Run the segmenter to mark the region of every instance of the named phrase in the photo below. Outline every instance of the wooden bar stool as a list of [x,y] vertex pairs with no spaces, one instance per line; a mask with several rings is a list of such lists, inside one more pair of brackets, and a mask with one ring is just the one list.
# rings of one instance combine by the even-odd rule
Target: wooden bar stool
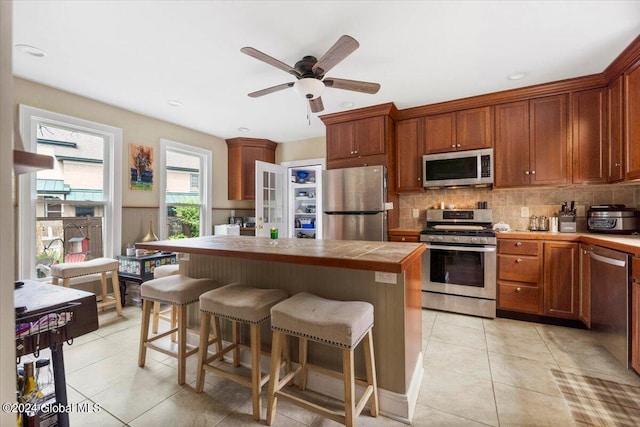
[[[366,302],[329,300],[309,293],[300,293],[272,307],[271,318],[273,337],[267,415],[267,424],[271,426],[275,418],[277,398],[282,397],[297,405],[348,426],[354,426],[356,417],[360,414],[366,403],[369,402],[371,415],[377,417],[379,409],[372,335],[372,330],[374,318],[372,305]],[[344,414],[325,408],[296,396],[287,393],[281,389],[296,375],[300,374],[299,383],[301,391],[305,389],[307,369],[312,369],[343,379],[345,396],[344,400],[345,404]],[[339,373],[307,363],[307,349],[308,339],[342,349],[343,372]],[[299,340],[299,367],[280,378],[281,356],[287,335],[297,336]],[[367,381],[357,380],[354,373],[354,349],[363,340]],[[363,396],[355,403],[355,383],[366,386]]]
[[[260,392],[263,385],[269,381],[269,374],[262,376],[260,366],[261,350],[260,327],[263,322],[269,319],[271,307],[286,299],[288,295],[285,290],[275,289],[263,289],[250,287],[237,284],[231,284],[205,293],[200,296],[200,307],[201,313],[200,346],[196,387],[198,393],[203,392],[205,373],[208,371],[248,387],[252,389],[253,415],[254,420],[260,420],[261,408]],[[239,366],[240,332],[241,323],[250,325],[251,379],[231,373],[210,364],[214,360],[221,359],[224,354],[233,351],[233,366]],[[221,318],[232,321],[232,343],[207,358],[207,340],[211,316],[214,316],[215,327],[219,328]]]
[[[154,301],[153,310],[152,333],[156,334],[158,332],[159,320],[164,320],[170,322],[171,328],[175,328],[177,324],[176,309],[176,305],[171,305],[167,310],[161,310],[161,303],[157,301]],[[179,264],[167,264],[155,268],[153,274],[154,279],[175,275],[179,274]],[[172,335],[172,340],[175,340],[175,335]]]
[[[103,310],[107,307],[114,305],[118,316],[122,316],[122,309],[118,276],[118,270],[119,264],[118,260],[112,258],[102,257],[80,262],[69,262],[51,265],[52,284],[58,285],[61,278],[63,286],[68,287],[70,286],[72,278],[96,274],[100,274],[101,284],[101,294],[98,298],[97,308]],[[107,286],[107,273],[111,273],[113,295],[108,295]]]
[[[186,341],[187,329],[187,306],[192,303],[197,302],[200,295],[218,286],[217,282],[209,279],[195,279],[180,275],[170,275],[165,277],[147,281],[142,284],[140,288],[143,301],[143,309],[138,363],[140,367],[144,367],[146,359],[146,349],[150,348],[178,359],[178,385],[185,384],[186,374],[186,358],[198,351],[197,347],[187,345]],[[152,308],[152,302],[163,302],[176,307],[177,325],[166,332],[149,337],[149,326]],[[177,352],[153,343],[166,336],[177,332],[178,344]],[[212,338],[207,335],[207,346],[217,341],[220,348],[219,330],[216,330],[216,336]]]

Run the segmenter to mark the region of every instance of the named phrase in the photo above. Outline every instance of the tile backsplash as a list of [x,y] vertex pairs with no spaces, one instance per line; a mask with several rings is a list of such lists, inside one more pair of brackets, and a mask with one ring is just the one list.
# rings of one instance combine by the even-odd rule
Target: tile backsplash
[[[420,194],[401,195],[399,200],[400,218],[399,228],[414,229],[423,229],[425,225],[425,209],[438,208],[442,201],[445,205],[453,205],[457,208],[474,208],[478,201],[487,201],[489,208],[493,210],[494,223],[501,222],[509,224],[512,230],[527,230],[530,217],[521,217],[521,207],[527,207],[530,215],[551,217],[558,212],[563,201],[575,200],[578,216],[578,231],[586,231],[586,211],[591,205],[606,204],[623,204],[629,207],[640,207],[640,184],[611,184],[605,185],[576,186],[559,188],[495,189],[471,188],[428,190]],[[412,217],[416,208],[418,212],[418,218]]]

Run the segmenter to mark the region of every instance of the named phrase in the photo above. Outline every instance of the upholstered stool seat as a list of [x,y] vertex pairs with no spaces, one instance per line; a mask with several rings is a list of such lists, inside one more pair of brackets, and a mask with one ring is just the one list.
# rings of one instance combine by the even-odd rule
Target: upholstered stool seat
[[[158,332],[159,320],[161,319],[170,322],[172,328],[176,327],[176,312],[175,305],[171,305],[168,309],[161,311],[161,303],[158,301],[154,301],[153,308],[153,312],[152,331],[154,334]],[[179,264],[166,264],[155,268],[153,274],[154,279],[165,277],[179,274]],[[174,339],[172,335],[172,341]]]
[[[269,392],[267,424],[271,425],[275,418],[277,398],[282,397],[298,405],[348,426],[353,426],[357,417],[368,401],[372,417],[378,416],[378,399],[372,336],[374,317],[373,307],[370,303],[358,301],[339,301],[326,299],[309,293],[299,293],[271,308],[271,321],[273,334]],[[337,375],[343,378],[345,394],[345,407],[344,414],[327,409],[285,392],[281,390],[292,378],[299,374],[299,384],[301,391],[306,388],[307,370],[317,368],[307,362],[307,350],[308,340],[314,341],[342,349],[343,363],[343,373]],[[281,356],[287,335],[297,336],[299,340],[299,367],[280,379]],[[356,347],[362,340],[364,344],[366,381],[355,380],[353,354]],[[355,399],[355,383],[363,384],[366,388],[363,395],[356,404]],[[326,373],[327,369],[320,369]]]
[[[61,278],[63,286],[69,287],[73,278],[97,274],[101,274],[101,293],[97,307],[102,310],[107,306],[115,305],[117,314],[122,316],[122,309],[118,273],[119,264],[118,260],[112,258],[103,257],[80,262],[72,262],[56,264],[50,266],[53,284],[58,285]],[[113,296],[107,294],[107,273],[111,273]]]
[[[141,368],[145,365],[146,355],[146,349],[150,348],[178,359],[178,384],[184,384],[186,377],[186,358],[198,351],[197,347],[188,348],[186,343],[187,327],[187,305],[198,301],[200,295],[218,286],[218,282],[208,279],[196,279],[177,274],[179,275],[170,275],[142,283],[141,288],[141,296],[143,300],[143,309],[138,363]],[[149,337],[149,326],[152,306],[152,302],[162,302],[175,306],[177,321],[168,331]],[[176,332],[178,344],[177,352],[160,346],[153,342]],[[216,342],[220,345],[219,332],[216,329],[216,335],[212,338],[207,335],[206,346]]]
[[[260,331],[260,325],[270,317],[270,311],[273,306],[286,299],[288,295],[286,291],[278,289],[264,289],[251,287],[238,284],[232,284],[203,293],[200,297],[201,323],[200,338],[200,347],[196,388],[196,392],[202,392],[204,385],[204,379],[206,370],[251,388],[253,405],[253,418],[259,421],[261,412],[260,392],[262,387],[269,379],[269,375],[262,376],[260,365],[261,350]],[[211,364],[212,361],[222,358],[224,354],[233,351],[233,366],[239,366],[240,331],[240,323],[250,324],[251,379],[231,373]],[[219,329],[221,318],[232,321],[232,343],[219,350],[213,356],[208,356],[206,343],[211,316],[214,316],[215,327]]]

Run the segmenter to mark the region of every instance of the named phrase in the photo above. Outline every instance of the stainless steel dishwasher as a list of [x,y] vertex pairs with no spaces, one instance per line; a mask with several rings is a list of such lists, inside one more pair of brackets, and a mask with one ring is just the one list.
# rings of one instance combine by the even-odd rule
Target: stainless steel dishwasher
[[594,333],[598,334],[598,338],[604,347],[627,368],[629,367],[629,294],[630,272],[630,256],[625,253],[593,245],[590,255],[591,259],[591,328]]

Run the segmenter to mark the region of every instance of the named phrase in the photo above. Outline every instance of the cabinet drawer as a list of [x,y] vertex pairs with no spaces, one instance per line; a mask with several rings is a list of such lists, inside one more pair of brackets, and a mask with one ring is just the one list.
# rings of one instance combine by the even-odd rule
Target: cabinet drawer
[[538,313],[540,310],[540,289],[537,287],[498,282],[498,308],[508,310],[513,310],[534,313]]
[[540,242],[535,241],[517,240],[498,240],[498,253],[501,254],[528,255],[535,256],[539,255],[540,247]]
[[523,282],[538,283],[540,280],[540,259],[536,257],[509,255],[504,255],[500,254],[498,257],[498,279],[505,280]]
[[407,242],[418,243],[419,241],[419,237],[415,236],[397,235],[389,235],[389,241],[396,242]]

